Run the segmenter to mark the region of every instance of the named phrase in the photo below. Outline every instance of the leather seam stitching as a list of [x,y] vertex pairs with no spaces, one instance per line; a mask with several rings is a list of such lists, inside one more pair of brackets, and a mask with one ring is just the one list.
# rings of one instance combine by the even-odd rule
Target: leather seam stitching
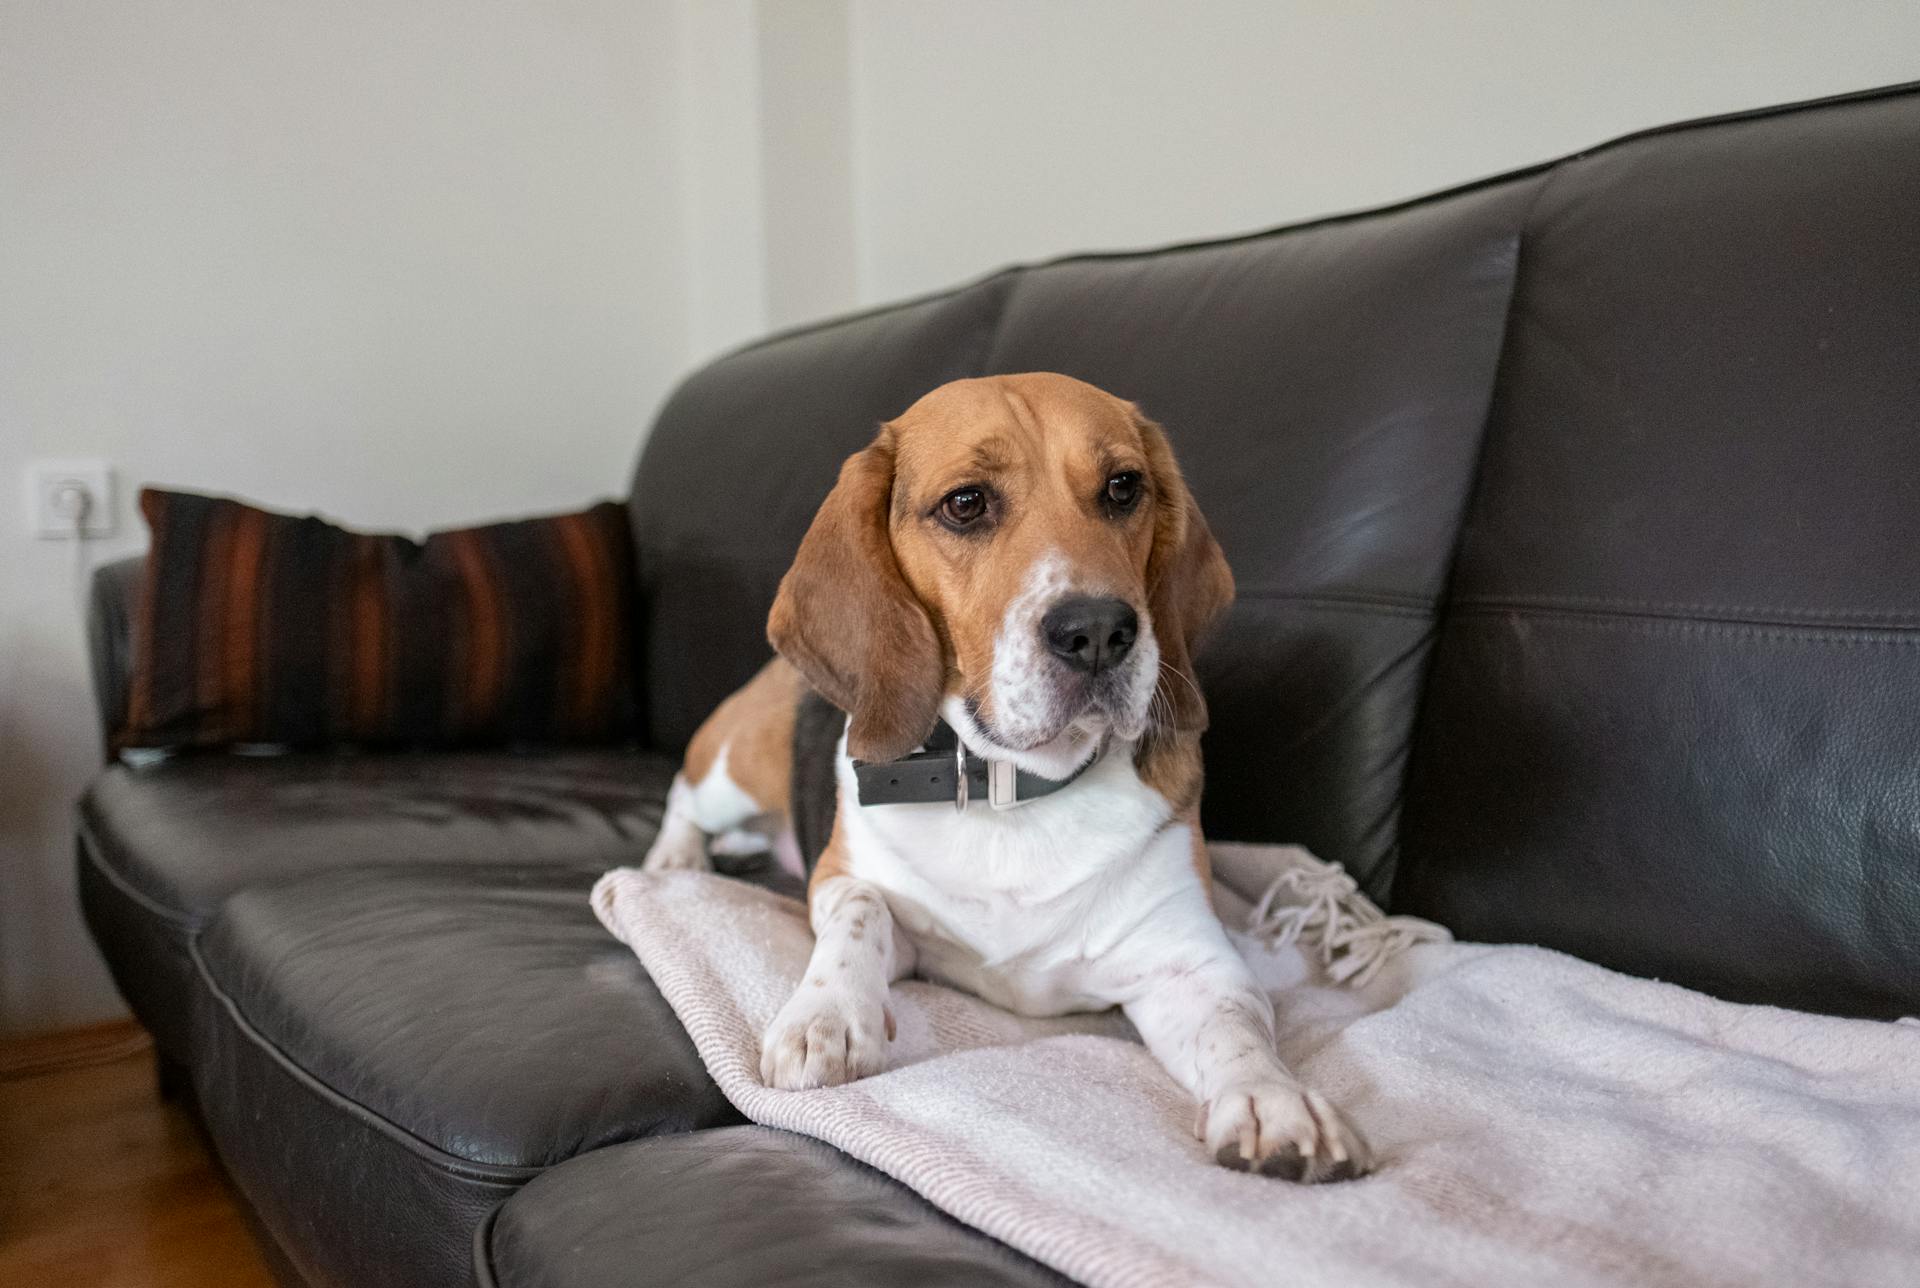
[[1562,625],[1622,630],[1645,634],[1732,636],[1786,643],[1831,644],[1852,647],[1920,647],[1920,628],[1884,627],[1849,628],[1830,624],[1807,624],[1678,617],[1621,613],[1592,613],[1478,604],[1459,607],[1460,615],[1485,620],[1508,617],[1542,620]]
[[306,1091],[445,1172],[462,1179],[516,1187],[548,1169],[544,1166],[489,1164],[463,1159],[411,1132],[333,1088],[308,1071],[250,1022],[233,997],[215,981],[196,936],[187,946],[197,972],[209,995],[223,1006],[239,1034],[266,1055]]
[[1743,618],[1807,618],[1815,624],[1839,625],[1848,620],[1882,620],[1892,623],[1920,626],[1920,612],[1910,609],[1818,609],[1765,605],[1748,605],[1652,600],[1621,597],[1563,595],[1476,595],[1455,601],[1463,609],[1519,607],[1524,608],[1611,609],[1652,614],[1698,616],[1711,620],[1733,620]]
[[996,356],[1012,300],[1025,275],[1025,267],[1015,266],[998,275],[1007,278],[1005,287],[998,293],[991,322],[984,330],[979,351],[971,369],[976,377],[984,375],[992,369],[993,360]]
[[1237,591],[1237,600],[1288,603],[1330,610],[1372,613],[1426,620],[1435,617],[1436,607],[1432,602],[1305,592],[1277,591],[1254,589]]
[[1394,818],[1388,843],[1376,867],[1361,883],[1366,893],[1391,911],[1393,892],[1402,875],[1403,826],[1434,674],[1442,649],[1441,633],[1454,604],[1454,588],[1476,504],[1482,489],[1490,445],[1495,433],[1495,413],[1521,295],[1527,231],[1548,188],[1562,172],[1563,160],[1536,172],[1537,184],[1505,243],[1511,248],[1505,295],[1487,378],[1472,469],[1465,482],[1457,522],[1448,546],[1445,570],[1432,612],[1434,623],[1427,634],[1426,651],[1404,729],[1404,744],[1392,806]]
[[1006,290],[1002,290],[993,310],[993,326],[987,327],[987,344],[982,345],[977,363],[972,367],[974,376],[984,376],[996,367],[995,359],[1000,356],[1000,336],[1006,332],[1006,316],[1014,310],[1014,296],[1031,270],[1028,265],[1019,265],[1013,269],[1006,269]]

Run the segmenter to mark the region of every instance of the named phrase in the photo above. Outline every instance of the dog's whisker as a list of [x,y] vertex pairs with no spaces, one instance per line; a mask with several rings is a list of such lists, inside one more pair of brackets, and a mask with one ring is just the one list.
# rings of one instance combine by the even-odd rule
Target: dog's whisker
[[1162,660],[1159,664],[1159,668],[1162,673],[1171,675],[1179,679],[1193,694],[1196,699],[1204,701],[1204,695],[1196,684],[1183,672]]
[[[1173,702],[1168,696],[1161,685],[1157,684],[1149,698],[1148,717],[1149,727],[1172,728],[1175,722],[1174,718],[1175,714]],[[1163,662],[1159,666],[1162,672],[1176,676],[1191,687],[1191,683],[1178,671]]]

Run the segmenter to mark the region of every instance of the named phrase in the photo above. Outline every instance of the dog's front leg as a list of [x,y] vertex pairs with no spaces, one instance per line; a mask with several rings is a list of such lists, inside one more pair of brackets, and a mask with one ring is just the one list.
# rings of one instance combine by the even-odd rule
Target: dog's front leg
[[1228,1167],[1309,1182],[1350,1179],[1371,1170],[1371,1155],[1365,1140],[1327,1099],[1299,1084],[1280,1059],[1274,1046],[1274,1020],[1270,1000],[1224,937],[1215,953],[1174,966],[1124,1010],[1154,1055],[1200,1102],[1195,1131],[1215,1160]]
[[766,1031],[762,1041],[761,1077],[768,1086],[790,1090],[836,1085],[881,1071],[886,1065],[887,1045],[894,1037],[894,1021],[886,1002],[891,982],[912,971],[913,947],[898,930],[878,888],[850,877],[836,876],[821,882],[810,894],[810,911],[817,942],[802,982]]

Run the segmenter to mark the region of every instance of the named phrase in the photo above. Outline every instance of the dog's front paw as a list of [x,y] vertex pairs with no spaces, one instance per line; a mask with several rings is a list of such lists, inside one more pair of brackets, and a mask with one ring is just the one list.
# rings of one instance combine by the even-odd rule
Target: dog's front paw
[[763,1036],[760,1071],[764,1084],[778,1089],[797,1090],[837,1085],[883,1071],[894,1024],[881,998],[856,998],[828,984],[816,984],[810,978],[786,1004]]
[[1217,1162],[1226,1167],[1308,1183],[1347,1180],[1361,1176],[1372,1170],[1372,1153],[1363,1137],[1330,1102],[1320,1095],[1285,1080],[1230,1086],[1202,1107],[1195,1131]]

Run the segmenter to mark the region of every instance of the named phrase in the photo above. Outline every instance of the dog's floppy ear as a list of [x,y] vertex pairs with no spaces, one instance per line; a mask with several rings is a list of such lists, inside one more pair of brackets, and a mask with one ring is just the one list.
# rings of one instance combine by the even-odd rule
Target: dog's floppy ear
[[1199,733],[1206,729],[1209,715],[1191,659],[1205,633],[1234,600],[1234,581],[1226,559],[1185,483],[1163,430],[1148,419],[1137,417],[1149,463],[1155,506],[1154,540],[1146,573],[1149,612],[1162,663],[1157,709],[1172,713],[1168,722],[1174,732]]
[[884,426],[872,445],[845,461],[837,483],[814,518],[780,587],[768,623],[769,641],[822,696],[849,714],[848,752],[864,761],[895,760],[924,741],[936,720],[943,691],[943,653],[929,616],[900,573],[887,528],[895,468],[891,429]]

